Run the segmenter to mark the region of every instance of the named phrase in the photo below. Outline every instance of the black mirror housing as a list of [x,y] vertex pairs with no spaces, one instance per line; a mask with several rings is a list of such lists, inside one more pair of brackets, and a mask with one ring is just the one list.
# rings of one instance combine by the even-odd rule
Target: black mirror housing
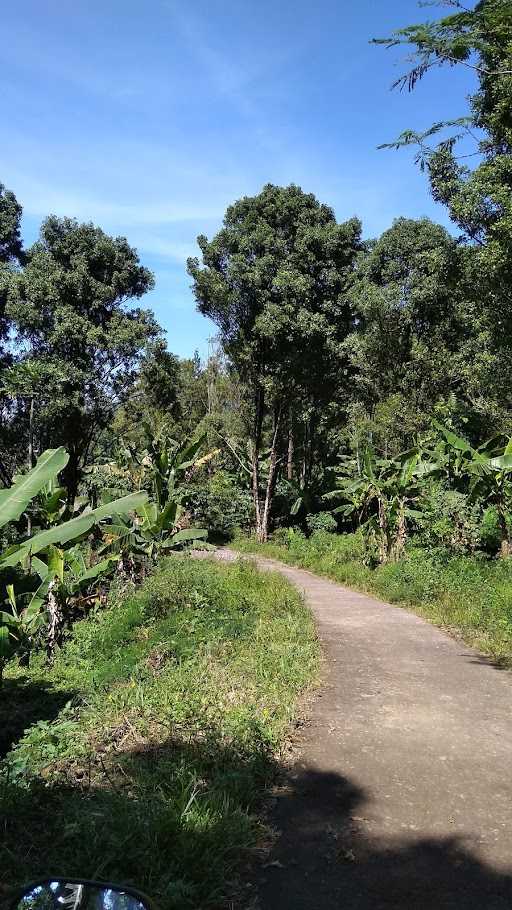
[[90,880],[55,877],[49,877],[45,879],[30,883],[21,890],[11,906],[11,910],[156,910],[148,897],[135,889],[108,882]]

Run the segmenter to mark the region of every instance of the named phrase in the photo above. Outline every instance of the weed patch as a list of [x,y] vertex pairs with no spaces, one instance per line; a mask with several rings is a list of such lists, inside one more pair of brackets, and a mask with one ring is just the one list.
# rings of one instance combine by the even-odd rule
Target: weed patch
[[298,593],[277,574],[260,573],[248,563],[226,565],[175,557],[163,565],[138,591],[79,623],[50,670],[37,655],[30,668],[8,667],[4,699],[19,685],[36,698],[39,712],[6,756],[0,778],[2,841],[0,848],[0,879],[9,887],[50,873],[105,879],[136,885],[154,897],[163,909],[222,906],[244,852],[254,846],[261,832],[256,810],[263,791],[273,779],[280,750],[294,716],[299,695],[315,676],[319,652],[312,620]]

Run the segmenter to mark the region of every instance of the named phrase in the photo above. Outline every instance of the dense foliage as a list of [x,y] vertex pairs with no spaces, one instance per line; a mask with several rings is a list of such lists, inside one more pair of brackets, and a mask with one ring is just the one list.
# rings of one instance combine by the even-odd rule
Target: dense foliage
[[[241,199],[227,210],[222,229],[210,243],[204,235],[198,238],[204,265],[200,267],[198,260],[188,260],[200,311],[211,318],[219,327],[222,344],[246,387],[248,399],[246,432],[250,447],[252,482],[257,532],[262,541],[267,537],[278,463],[280,437],[286,432],[291,447],[294,443],[294,423],[328,402],[325,389],[336,384],[344,366],[342,344],[351,326],[352,312],[346,291],[360,245],[360,223],[355,219],[338,226],[331,209],[297,187],[284,188],[268,185],[257,197]],[[265,493],[261,496],[261,473],[262,437],[265,431],[268,435],[267,467],[265,471]]]

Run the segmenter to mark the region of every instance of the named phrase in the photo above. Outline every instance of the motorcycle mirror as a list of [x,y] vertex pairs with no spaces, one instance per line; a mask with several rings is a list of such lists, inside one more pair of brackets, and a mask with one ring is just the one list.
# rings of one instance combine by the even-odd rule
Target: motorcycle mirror
[[82,880],[52,878],[32,883],[24,888],[10,910],[154,910],[149,899],[135,890],[110,883]]

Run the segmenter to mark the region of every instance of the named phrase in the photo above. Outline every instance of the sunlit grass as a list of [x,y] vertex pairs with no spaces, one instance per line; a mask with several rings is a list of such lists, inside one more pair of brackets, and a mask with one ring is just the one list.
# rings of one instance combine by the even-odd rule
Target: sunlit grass
[[[114,598],[110,608],[76,625],[72,636],[50,670],[37,658],[30,668],[10,667],[3,696],[14,705],[17,697],[38,697],[39,723],[33,723],[8,756],[0,786],[2,826],[0,877],[9,886],[50,873],[102,878],[136,885],[155,897],[162,908],[213,908],[233,887],[233,878],[245,850],[253,847],[261,833],[256,810],[264,788],[273,780],[280,751],[296,712],[299,695],[315,679],[319,649],[310,615],[298,593],[277,574],[259,573],[248,562],[232,565],[174,557],[149,579],[140,591],[122,599]],[[56,712],[59,694],[70,703]],[[45,717],[44,696],[53,707]]]
[[504,664],[512,664],[512,559],[491,560],[481,555],[450,557],[446,554],[411,548],[405,558],[396,563],[372,569],[363,562],[362,538],[357,534],[336,535],[324,532],[316,532],[309,538],[293,533],[263,545],[257,544],[253,538],[238,538],[233,545],[240,551],[268,556],[312,571],[362,591],[375,594],[388,601],[406,606],[433,622],[463,636],[465,640]]

